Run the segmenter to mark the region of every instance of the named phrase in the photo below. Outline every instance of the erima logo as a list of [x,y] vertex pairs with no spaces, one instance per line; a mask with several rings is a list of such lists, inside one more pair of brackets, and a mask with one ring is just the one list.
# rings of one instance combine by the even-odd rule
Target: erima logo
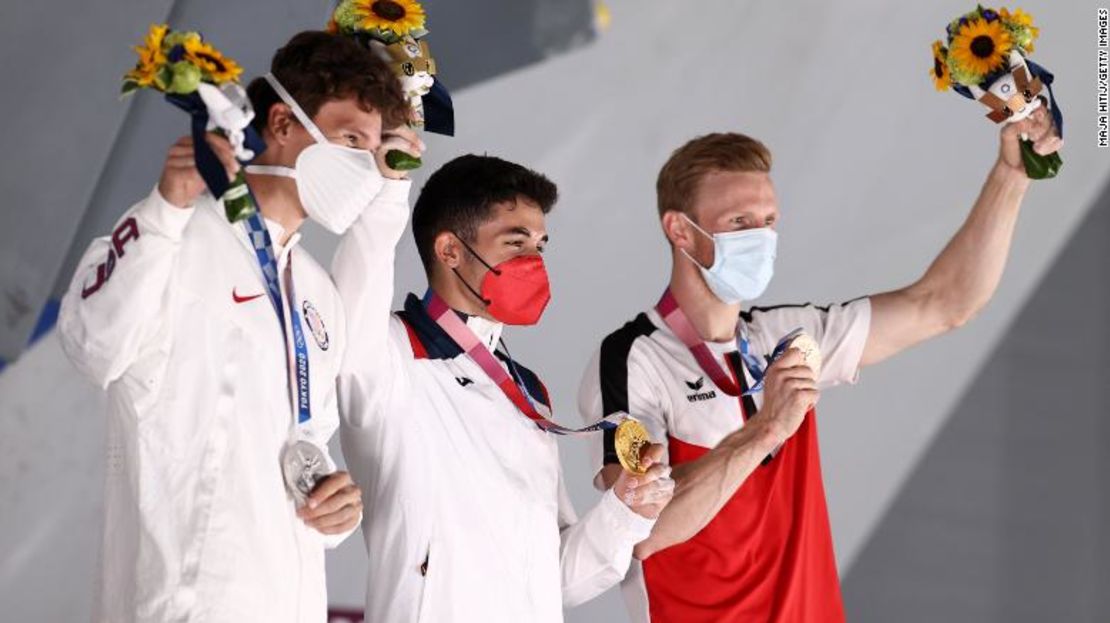
[[464,377],[455,377],[455,379],[461,387],[465,387],[470,384],[473,384],[473,382],[470,378]]
[[695,392],[686,396],[687,400],[692,403],[697,402],[710,400],[717,397],[715,390],[710,390],[706,392],[698,392],[704,387],[704,377],[700,377],[695,381],[685,381],[685,383],[689,389]]

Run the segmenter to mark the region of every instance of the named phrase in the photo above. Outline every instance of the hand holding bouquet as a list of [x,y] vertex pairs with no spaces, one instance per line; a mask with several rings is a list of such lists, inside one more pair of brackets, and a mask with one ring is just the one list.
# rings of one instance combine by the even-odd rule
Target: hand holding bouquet
[[[1007,124],[1025,119],[1041,106],[1048,107],[1057,131],[1062,137],[1063,117],[1052,92],[1053,75],[1027,58],[1034,51],[1034,41],[1040,34],[1031,16],[1019,9],[1011,13],[1005,8],[995,10],[978,6],[975,10],[953,20],[947,27],[947,45],[939,40],[933,43],[933,68],[929,71],[938,92],[951,89],[967,98],[979,101],[989,109],[987,117],[996,123]],[[1042,179],[1054,177],[1063,164],[1058,153],[1040,154],[1034,150],[1033,142],[1026,137],[1021,142],[1022,159],[1029,178]]]
[[[351,37],[386,61],[397,76],[411,109],[409,126],[451,136],[454,132],[453,106],[449,94],[437,78],[437,68],[424,38],[428,33],[424,26],[426,17],[423,7],[414,0],[341,0],[327,26],[329,32]],[[391,150],[386,155],[386,163],[395,170],[411,170],[421,166],[421,160],[399,150]]]
[[257,211],[241,170],[234,180],[229,181],[223,166],[207,146],[203,136],[205,132],[216,131],[227,138],[240,162],[247,162],[264,149],[264,144],[249,126],[254,114],[245,92],[237,82],[243,70],[235,61],[224,56],[194,31],[171,31],[166,25],[152,25],[142,44],[134,48],[138,56],[138,62],[123,78],[122,94],[126,96],[142,88],[150,88],[164,93],[167,100],[191,114],[196,164],[211,193],[223,201],[227,218],[233,223]]

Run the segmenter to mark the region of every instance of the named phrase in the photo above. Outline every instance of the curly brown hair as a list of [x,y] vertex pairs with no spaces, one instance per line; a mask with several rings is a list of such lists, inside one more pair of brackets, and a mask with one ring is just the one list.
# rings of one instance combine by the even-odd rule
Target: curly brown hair
[[[410,106],[403,95],[399,81],[385,62],[372,52],[346,36],[320,31],[304,31],[295,35],[273,55],[270,71],[310,118],[315,116],[321,106],[328,101],[355,97],[363,110],[380,112],[384,129],[396,127],[409,120]],[[256,116],[252,123],[260,133],[267,125],[270,108],[281,101],[278,95],[263,78],[255,78],[246,89]]]

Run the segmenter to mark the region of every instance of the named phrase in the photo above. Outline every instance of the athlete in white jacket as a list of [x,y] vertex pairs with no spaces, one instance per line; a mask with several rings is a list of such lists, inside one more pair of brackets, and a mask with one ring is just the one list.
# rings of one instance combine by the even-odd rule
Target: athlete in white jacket
[[[222,204],[206,192],[194,163],[193,142],[186,137],[170,149],[158,187],[125,214],[111,235],[92,241],[62,305],[59,326],[64,350],[84,373],[108,391],[109,405],[103,556],[96,621],[324,622],[326,615],[324,549],[341,541],[359,524],[361,496],[346,473],[337,473],[326,446],[338,424],[335,383],[347,342],[342,305],[328,275],[297,243],[306,212],[329,227],[354,219],[382,186],[370,151],[379,144],[383,117],[396,124],[405,104],[388,70],[352,42],[322,33],[301,33],[275,55],[271,70],[315,116],[315,125],[273,76],[249,89],[267,148],[247,177],[263,217],[250,220],[259,230],[226,221]],[[300,456],[315,457],[319,465],[305,465],[307,482],[286,484],[282,465]],[[226,141],[210,135],[208,142],[230,176],[239,168]],[[305,167],[309,164],[362,163],[360,179],[320,175],[335,166]],[[349,190],[320,205],[314,191],[337,183]],[[268,233],[274,262],[258,260],[265,247],[263,230]],[[291,166],[295,166],[297,181],[278,176]],[[307,504],[298,510],[293,500],[309,493]],[[325,100],[320,94],[345,93],[345,97]]]
[[[577,520],[564,486],[555,435],[540,426],[551,413],[548,395],[538,377],[497,349],[504,323],[534,324],[548,301],[547,278],[540,255],[546,243],[545,215],[555,201],[555,185],[537,173],[493,157],[463,156],[445,165],[429,178],[414,209],[413,230],[431,285],[423,299],[410,294],[403,311],[391,316],[395,248],[408,220],[408,182],[387,182],[383,200],[365,212],[342,240],[332,270],[347,310],[350,342],[340,379],[341,435],[345,457],[364,494],[366,513],[363,524],[370,562],[365,619],[376,622],[561,622],[563,609],[588,600],[618,582],[626,573],[634,545],[646,537],[673,487],[666,464],[657,463],[642,477],[625,474],[589,513]],[[660,446],[648,451],[657,460]]]

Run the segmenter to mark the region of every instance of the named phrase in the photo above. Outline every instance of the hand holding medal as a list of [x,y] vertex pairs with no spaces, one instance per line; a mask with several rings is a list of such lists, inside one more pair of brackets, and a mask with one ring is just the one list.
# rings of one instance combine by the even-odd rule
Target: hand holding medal
[[[426,15],[422,6],[414,0],[342,0],[337,6],[327,26],[329,32],[351,37],[386,61],[397,76],[411,108],[410,127],[450,136],[454,134],[454,117],[452,101],[449,94],[437,77],[437,67],[424,38],[429,32],[424,28]],[[422,159],[394,148],[386,153],[386,165],[398,172],[421,167]]]
[[311,493],[297,509],[297,515],[310,527],[323,534],[340,534],[348,532],[356,527],[361,518],[362,507],[361,492],[347,472],[335,472],[326,476],[315,485]]
[[243,70],[235,61],[224,56],[196,32],[171,30],[165,25],[152,25],[142,45],[134,48],[140,60],[123,78],[122,95],[126,96],[142,88],[150,88],[164,93],[167,100],[192,116],[193,153],[196,167],[213,196],[223,201],[226,216],[231,223],[246,218],[257,211],[249,192],[242,169],[230,182],[224,165],[208,144],[205,133],[214,131],[226,138],[238,162],[248,162],[265,149],[264,143],[249,125],[255,115],[244,90],[237,82]]
[[987,117],[997,124],[1011,124],[1032,117],[1039,122],[1044,113],[1041,109],[1048,108],[1057,136],[1050,129],[1040,128],[1036,135],[1026,135],[1024,126],[1020,144],[1020,157],[1027,175],[1033,179],[1048,179],[1056,176],[1063,163],[1058,153],[1063,130],[1063,117],[1052,91],[1054,76],[1042,67],[1028,59],[1039,33],[1030,16],[1019,9],[1011,14],[1008,9],[993,10],[979,6],[973,11],[957,18],[948,25],[946,43],[937,40],[933,45],[933,68],[929,71],[937,91],[953,90],[966,98],[977,100],[989,109]]
[[614,486],[615,493],[631,510],[647,518],[656,518],[673,495],[674,482],[670,477],[670,467],[662,462],[664,450],[661,445],[652,443],[645,427],[637,420],[628,416],[616,427],[614,442],[618,459],[623,469]]
[[822,364],[822,360],[818,344],[813,338],[797,328],[782,339],[768,358],[768,366],[762,380],[764,395],[763,405],[756,417],[763,426],[767,426],[776,442],[775,447],[764,463],[771,459],[788,439],[795,433],[808,413],[815,405],[819,396],[818,385]]
[[805,365],[811,369],[815,378],[819,380],[822,369],[822,358],[819,346],[815,340],[800,329],[796,329],[781,340],[772,355],[769,363],[773,363],[787,351],[791,349],[795,349],[801,352]]
[[651,445],[646,428],[638,421],[629,417],[619,424],[615,432],[615,448],[619,462],[624,469],[632,474],[641,475],[647,471],[643,455],[644,450]]
[[327,461],[323,450],[316,445],[306,440],[299,440],[284,447],[281,457],[283,477],[287,488],[293,498],[296,506],[300,507],[304,505],[320,480],[329,473]]

